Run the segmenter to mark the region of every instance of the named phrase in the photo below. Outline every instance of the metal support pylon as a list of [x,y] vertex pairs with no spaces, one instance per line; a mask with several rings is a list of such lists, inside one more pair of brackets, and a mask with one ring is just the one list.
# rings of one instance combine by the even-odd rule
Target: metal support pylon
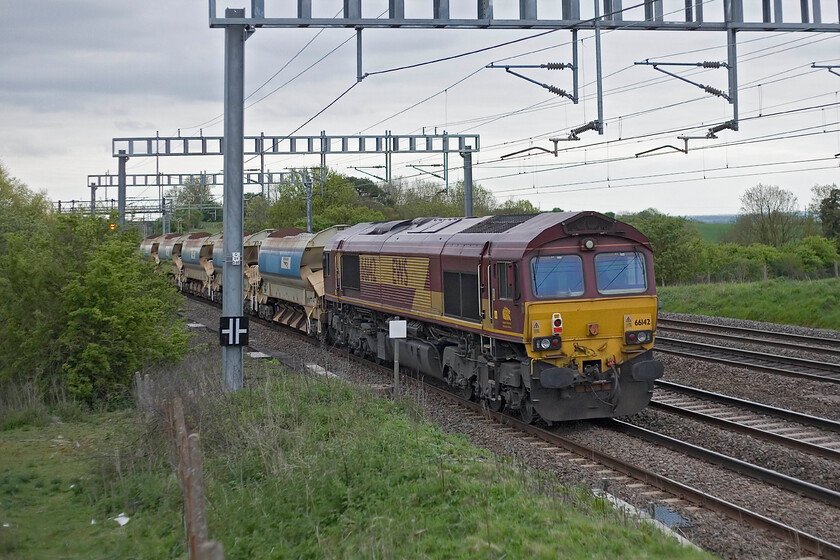
[[[223,317],[239,317],[243,315],[243,179],[244,158],[243,154],[244,136],[244,46],[248,31],[248,25],[225,25],[225,39],[224,156],[223,249],[224,260],[223,273]],[[239,345],[223,346],[223,387],[228,393],[243,388],[243,347]],[[224,12],[228,18],[244,18],[244,9],[228,9]]]

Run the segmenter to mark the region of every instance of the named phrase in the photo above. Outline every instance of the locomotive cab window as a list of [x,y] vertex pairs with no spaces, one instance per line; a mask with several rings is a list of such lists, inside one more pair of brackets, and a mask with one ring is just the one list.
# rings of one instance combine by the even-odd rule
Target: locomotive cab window
[[323,276],[330,276],[330,253],[324,252],[322,255],[322,264]]
[[451,272],[444,271],[443,276],[444,304],[444,311],[445,315],[464,318],[476,321],[480,320],[478,299],[479,295],[478,286],[478,275],[473,273]]
[[632,251],[634,252],[602,253],[595,256],[595,272],[598,292],[602,294],[614,294],[641,293],[647,291],[647,283],[645,261],[643,253]]
[[360,281],[360,266],[359,255],[345,255],[347,254],[341,256],[341,280],[342,288],[359,290],[361,286]]
[[584,292],[584,285],[582,261],[578,255],[546,255],[536,257],[531,260],[531,267],[534,295],[540,298],[581,296]]
[[497,273],[498,299],[511,300],[515,299],[517,280],[515,274],[515,269],[513,263],[497,263]]

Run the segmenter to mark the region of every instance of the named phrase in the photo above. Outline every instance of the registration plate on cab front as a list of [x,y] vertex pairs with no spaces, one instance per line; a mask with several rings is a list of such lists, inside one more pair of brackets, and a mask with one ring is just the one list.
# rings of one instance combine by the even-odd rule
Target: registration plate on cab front
[[652,325],[651,314],[636,314],[632,315],[624,315],[624,330],[628,331],[644,329],[651,329]]

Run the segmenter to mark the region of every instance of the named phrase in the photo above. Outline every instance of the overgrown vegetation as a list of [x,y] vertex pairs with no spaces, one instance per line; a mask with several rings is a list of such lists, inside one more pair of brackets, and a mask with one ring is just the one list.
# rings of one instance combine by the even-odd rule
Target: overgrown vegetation
[[[184,323],[175,316],[181,300],[177,292],[136,253],[140,238],[135,230],[110,231],[108,220],[76,215],[54,215],[43,195],[34,193],[0,169],[0,318],[0,424],[6,423],[10,414],[32,414],[26,408],[55,404],[69,399],[99,406],[111,406],[128,397],[131,377],[136,370],[162,360],[177,360],[188,347]],[[31,396],[25,399],[18,398],[19,393]]]
[[[372,181],[329,172],[323,185],[316,177],[312,188],[313,230],[317,231],[338,224],[352,225],[360,222],[403,219],[431,216],[452,217],[464,215],[464,186],[460,182],[446,189],[439,183],[419,181],[413,184],[398,180],[388,188],[376,184]],[[306,227],[307,187],[300,181],[291,181],[269,187],[266,199],[260,195],[247,197],[245,209],[245,231],[252,232],[267,228]],[[475,215],[480,216],[497,213],[535,213],[539,210],[529,202],[508,200],[501,205],[491,193],[479,185],[475,185],[473,197]]]
[[[448,435],[425,420],[414,401],[394,403],[338,380],[288,375],[269,365],[246,364],[249,381],[245,389],[231,396],[220,393],[217,352],[202,352],[178,368],[155,375],[157,396],[183,395],[190,428],[200,431],[207,493],[210,537],[223,543],[227,559],[266,558],[704,558],[708,555],[682,547],[656,530],[616,512],[586,489],[560,485],[553,478],[470,446],[464,437]],[[59,432],[69,439],[66,455],[73,462],[65,475],[48,455],[46,442],[29,452],[22,440],[33,438],[32,431],[4,432],[4,449],[12,449],[0,459],[0,488],[9,488],[3,500],[12,506],[0,519],[12,526],[0,533],[0,550],[9,558],[58,557],[176,558],[186,555],[180,492],[161,414],[99,416],[83,430],[48,426],[42,433],[53,440]],[[84,431],[100,440],[83,454],[72,443],[84,440]],[[87,454],[98,466],[94,475],[85,475],[81,459]],[[111,519],[124,511],[130,522],[121,528]]]
[[742,213],[724,238],[725,242],[714,242],[704,239],[695,223],[684,218],[665,215],[653,209],[618,217],[638,228],[650,239],[654,252],[657,282],[664,286],[681,283],[716,282],[750,282],[780,277],[794,279],[814,279],[837,275],[838,251],[840,240],[832,225],[835,217],[840,217],[840,191],[834,185],[813,187],[814,198],[809,213],[802,215],[795,210],[795,199],[791,192],[771,186],[758,185],[747,190],[742,198]]

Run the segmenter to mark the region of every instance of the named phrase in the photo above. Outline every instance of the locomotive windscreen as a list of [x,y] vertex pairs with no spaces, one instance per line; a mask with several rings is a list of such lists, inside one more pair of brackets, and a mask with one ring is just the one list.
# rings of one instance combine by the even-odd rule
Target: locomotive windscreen
[[582,295],[584,291],[582,262],[580,257],[576,255],[552,255],[535,257],[531,262],[531,267],[535,296],[540,298],[551,297],[569,297]]
[[618,253],[603,253],[595,256],[595,267],[598,292],[604,294],[639,293],[647,291],[647,285],[644,256],[637,252],[620,252]]

